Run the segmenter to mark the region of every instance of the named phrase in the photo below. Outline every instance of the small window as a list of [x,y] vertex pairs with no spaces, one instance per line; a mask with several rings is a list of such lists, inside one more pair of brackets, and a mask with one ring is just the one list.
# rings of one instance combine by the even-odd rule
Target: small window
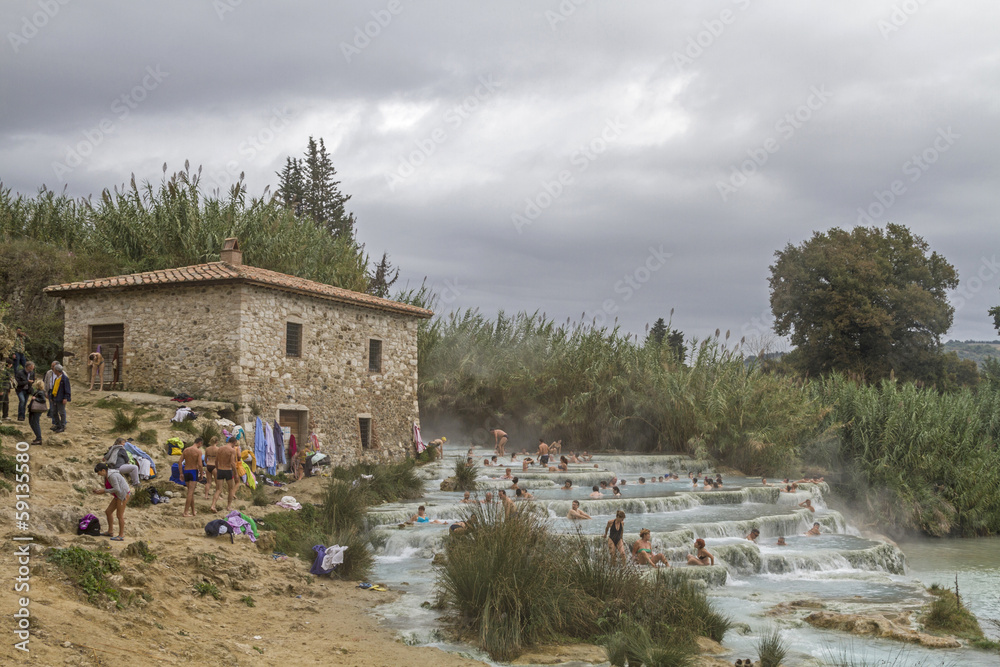
[[382,340],[370,339],[369,344],[369,372],[381,372],[382,364]]
[[286,357],[301,357],[302,351],[302,325],[297,323],[289,322],[286,325]]
[[371,418],[359,418],[359,426],[362,449],[372,449],[372,422]]

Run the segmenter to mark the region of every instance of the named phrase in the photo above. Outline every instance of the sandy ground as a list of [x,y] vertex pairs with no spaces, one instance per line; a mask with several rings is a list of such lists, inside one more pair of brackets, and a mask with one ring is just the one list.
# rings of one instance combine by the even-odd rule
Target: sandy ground
[[[481,663],[436,650],[403,645],[366,611],[400,593],[359,590],[355,583],[309,576],[307,563],[295,558],[276,562],[269,548],[260,549],[247,539],[206,538],[202,526],[214,517],[200,494],[195,518],[182,518],[183,501],[178,497],[169,504],[127,510],[125,542],[75,535],[75,520],[91,512],[105,522],[106,497],[91,495],[88,490],[99,485],[92,467],[115,438],[108,432],[111,411],[91,406],[98,396],[79,389],[69,411],[70,424],[65,434],[51,437],[43,416],[43,445],[31,447],[30,528],[24,533],[14,523],[15,496],[0,494],[0,533],[4,545],[0,555],[0,576],[4,581],[1,601],[0,664],[75,665],[170,665],[211,663],[231,665],[339,665],[408,667],[477,665]],[[105,550],[121,558],[122,570],[112,582],[134,600],[123,609],[94,605],[57,567],[44,561],[46,549],[76,545]],[[25,595],[30,599],[31,626],[30,653],[15,650],[14,615]],[[16,592],[18,536],[37,537],[31,548],[30,592]],[[313,479],[272,491],[274,498],[293,494],[301,503],[314,500],[323,479]],[[169,405],[145,416],[142,428],[157,428],[162,443],[168,436]],[[145,541],[157,558],[148,564],[135,557],[122,557],[122,550],[137,539]],[[193,586],[201,582],[215,583],[222,599],[198,595]],[[257,517],[269,509],[252,507],[245,498],[236,502]],[[10,453],[17,438],[2,436],[4,451]],[[166,471],[168,459],[161,451],[150,452]],[[6,423],[29,433],[27,423]],[[252,596],[254,607],[246,606],[243,597]]]

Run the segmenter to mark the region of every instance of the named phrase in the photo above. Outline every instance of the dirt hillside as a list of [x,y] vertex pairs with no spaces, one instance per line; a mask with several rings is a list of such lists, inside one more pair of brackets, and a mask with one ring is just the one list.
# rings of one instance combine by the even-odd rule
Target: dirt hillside
[[[67,432],[53,436],[43,415],[43,445],[30,447],[30,518],[27,532],[14,525],[15,496],[0,490],[0,532],[6,546],[0,553],[0,572],[7,583],[0,607],[5,631],[0,647],[0,664],[75,665],[172,665],[191,664],[262,665],[451,666],[483,664],[439,651],[403,645],[365,612],[396,594],[357,589],[356,583],[309,576],[307,564],[295,557],[275,561],[266,539],[255,545],[246,539],[207,538],[202,527],[213,517],[199,487],[196,517],[182,518],[183,501],[179,494],[168,504],[128,508],[125,542],[75,535],[76,521],[85,513],[97,514],[105,530],[107,498],[88,492],[99,485],[93,467],[116,436],[111,434],[112,410],[93,405],[101,395],[80,389],[70,407]],[[122,608],[107,600],[92,604],[82,589],[44,556],[50,549],[71,546],[96,549],[119,557],[122,569],[109,580],[121,592]],[[170,437],[171,405],[145,405],[141,429],[156,429],[160,444]],[[16,650],[13,617],[23,596],[30,598],[30,653]],[[315,501],[323,480],[316,478],[269,491],[275,500],[289,494],[301,502]],[[19,565],[16,550],[25,544],[12,538],[32,536],[29,592],[14,592]],[[256,518],[278,508],[253,507],[244,491],[235,504]],[[144,540],[155,561],[122,554],[132,543]],[[148,450],[161,465],[160,479],[169,477],[167,456],[156,446]],[[3,435],[3,452],[11,454],[17,441],[32,439]],[[197,593],[196,584],[214,584],[220,599]],[[28,423],[9,420],[3,424],[29,434]]]

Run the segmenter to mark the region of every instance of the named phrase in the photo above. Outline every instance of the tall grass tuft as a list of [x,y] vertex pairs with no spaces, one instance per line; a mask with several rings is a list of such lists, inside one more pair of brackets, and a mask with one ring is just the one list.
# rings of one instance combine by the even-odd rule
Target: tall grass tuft
[[129,413],[121,408],[115,408],[112,412],[112,423],[111,432],[118,434],[128,434],[137,430],[140,423],[140,416],[133,413]]
[[756,646],[761,667],[779,667],[787,654],[788,648],[782,637],[780,630],[776,628],[772,628],[760,636]]
[[605,551],[584,537],[568,542],[551,534],[540,516],[525,506],[507,514],[500,505],[474,506],[469,510],[466,532],[450,535],[445,544],[445,561],[438,582],[442,600],[451,611],[454,624],[495,660],[511,661],[529,645],[566,636],[605,644],[612,662],[638,657],[647,664],[682,664],[697,651],[694,639],[698,634],[721,639],[729,624],[728,619],[716,614],[702,592],[677,577],[661,571],[646,579],[637,568],[614,564]]
[[136,438],[136,442],[145,446],[151,446],[156,444],[158,440],[158,435],[156,429],[145,429],[140,432]]
[[[351,466],[333,468],[330,477],[352,483],[357,482],[356,489],[368,496],[366,502],[373,504],[377,503],[420,498],[423,493],[423,482],[416,474],[416,464],[411,458],[392,463],[359,463]],[[372,479],[364,479],[363,475],[370,476]]]
[[478,488],[476,480],[479,470],[477,465],[467,466],[464,461],[459,460],[455,462],[453,479],[455,483],[454,489],[460,491],[474,491]]
[[202,438],[205,445],[207,447],[213,437],[220,438],[222,437],[221,428],[212,420],[206,419],[200,422],[201,425],[198,431],[197,436]]
[[367,505],[366,494],[352,487],[350,483],[338,479],[332,478],[325,487],[322,499],[322,509],[319,518],[321,528],[324,532],[329,533],[352,528],[359,528],[363,527]]

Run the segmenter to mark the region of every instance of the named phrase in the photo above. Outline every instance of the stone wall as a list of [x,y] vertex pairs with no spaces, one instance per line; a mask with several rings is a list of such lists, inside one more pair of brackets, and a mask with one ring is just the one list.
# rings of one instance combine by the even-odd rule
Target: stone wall
[[[185,393],[213,400],[238,401],[240,393],[237,383],[239,351],[238,321],[240,286],[229,284],[147,288],[128,290],[101,290],[64,295],[65,314],[64,347],[66,351],[65,367],[76,391],[84,390],[89,383],[87,360],[90,349],[90,325],[123,324],[125,340],[121,378],[127,390],[157,393]],[[111,355],[105,351],[106,363],[110,368]]]
[[[245,406],[256,404],[270,423],[277,419],[279,410],[308,410],[309,420],[334,464],[398,459],[412,452],[412,425],[418,418],[417,395],[417,318],[246,284],[241,289],[241,328],[238,381],[242,393],[238,402]],[[299,358],[285,356],[286,322],[302,324],[302,350]],[[358,415],[371,415],[373,427],[373,448],[362,450]],[[382,340],[382,372],[369,372],[369,339]]]

